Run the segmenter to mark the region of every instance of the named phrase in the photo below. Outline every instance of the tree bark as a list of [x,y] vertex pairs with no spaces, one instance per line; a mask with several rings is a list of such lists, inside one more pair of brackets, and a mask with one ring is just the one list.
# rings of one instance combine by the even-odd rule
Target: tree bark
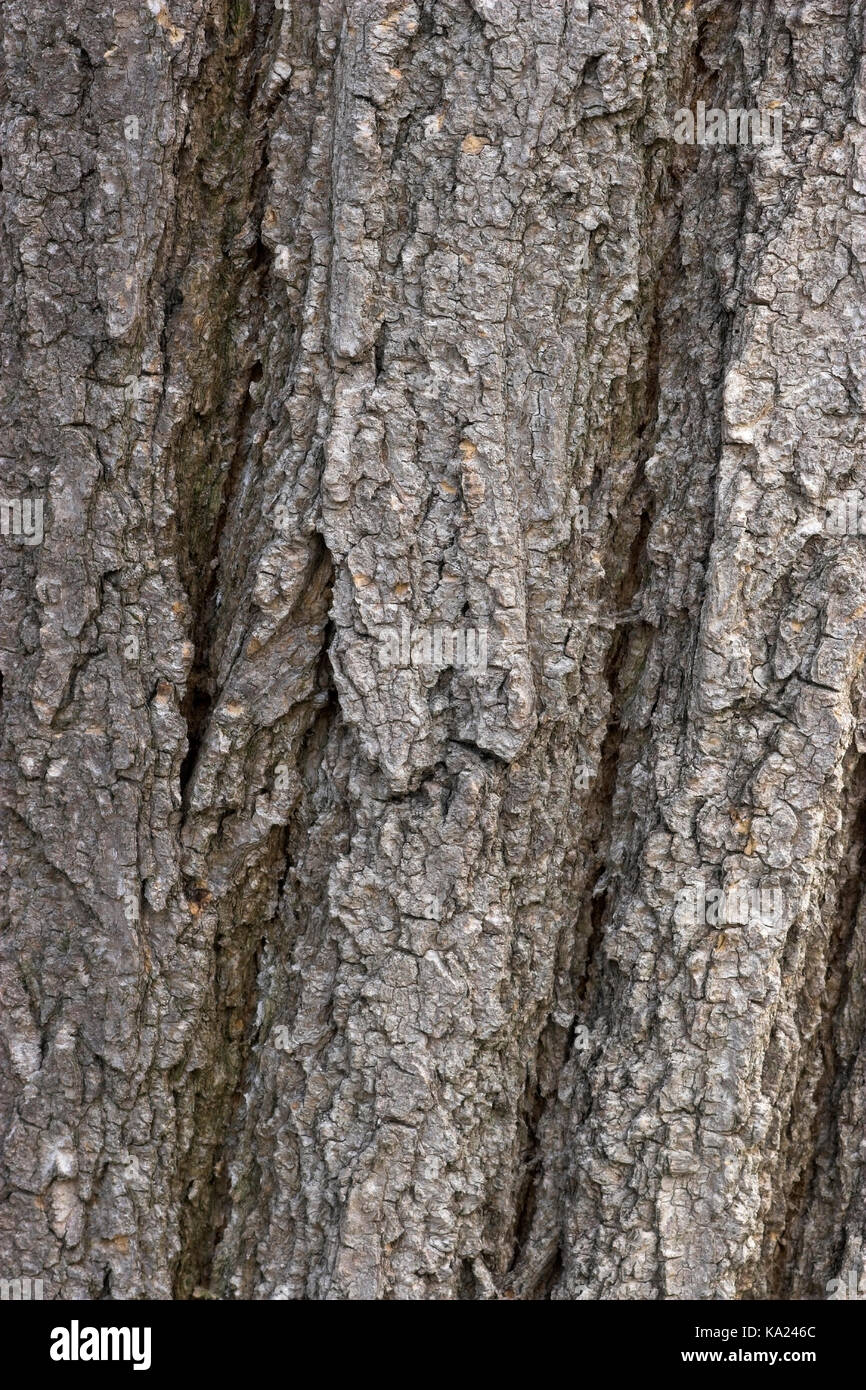
[[[0,1272],[43,1277],[50,1298],[823,1299],[830,1280],[866,1269],[866,919],[864,915],[866,566],[858,526],[839,536],[824,523],[834,499],[866,487],[864,408],[866,213],[866,6],[862,0],[490,0],[78,0],[4,0],[0,21],[2,461],[4,499],[44,500],[44,538],[1,538]],[[698,106],[782,113],[782,145],[677,143],[672,116]],[[407,659],[404,638],[437,629],[486,635],[486,664]],[[382,646],[397,632],[401,658],[387,665]]]

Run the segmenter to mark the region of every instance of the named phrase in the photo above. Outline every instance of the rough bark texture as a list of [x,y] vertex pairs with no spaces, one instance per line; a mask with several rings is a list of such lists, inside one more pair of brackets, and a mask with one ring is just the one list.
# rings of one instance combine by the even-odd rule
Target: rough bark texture
[[[864,0],[292,0],[4,1],[0,15],[0,422],[4,497],[45,498],[43,544],[0,539],[2,700],[0,912],[0,1274],[43,1276],[47,1298],[813,1298],[866,1259],[866,908],[860,886],[866,822],[866,539],[825,533],[825,503],[866,483],[866,85]],[[381,668],[382,632],[403,622],[488,627],[488,669]],[[783,112],[783,147],[677,145],[671,113],[698,103]],[[735,884],[780,892],[783,914],[718,926],[678,911],[684,888]]]

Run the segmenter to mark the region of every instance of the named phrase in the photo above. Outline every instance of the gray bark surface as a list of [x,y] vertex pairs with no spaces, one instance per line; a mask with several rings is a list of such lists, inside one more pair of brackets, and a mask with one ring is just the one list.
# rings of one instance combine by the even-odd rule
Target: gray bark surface
[[[827,503],[866,484],[866,4],[857,0],[295,0],[3,1],[0,19],[0,457],[3,498],[44,498],[43,543],[3,535],[0,619],[0,1274],[41,1276],[53,1298],[571,1299],[824,1298],[829,1279],[866,1273],[866,921],[861,883],[866,832],[866,538],[826,533]],[[488,629],[487,669],[382,668],[383,634],[403,623]],[[673,111],[697,104],[782,112],[783,145],[698,147],[671,139]],[[680,910],[689,886],[777,893],[781,914],[718,924]]]

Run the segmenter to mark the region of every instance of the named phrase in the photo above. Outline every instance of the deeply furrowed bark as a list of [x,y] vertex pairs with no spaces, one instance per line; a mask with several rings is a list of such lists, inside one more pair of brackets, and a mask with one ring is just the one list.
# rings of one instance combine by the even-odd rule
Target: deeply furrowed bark
[[[3,498],[44,498],[43,543],[3,534],[0,786],[0,1273],[41,1276],[51,1298],[814,1298],[839,1274],[866,1274],[864,907],[866,570],[862,536],[827,530],[827,504],[866,485],[864,413],[866,186],[863,0],[284,0],[154,0],[146,5],[5,0],[0,15],[0,323]],[[487,631],[487,667],[382,666],[383,640],[402,626]],[[782,113],[782,145],[676,143],[671,117],[698,106]],[[726,921],[682,910],[688,893],[740,888],[782,907]]]

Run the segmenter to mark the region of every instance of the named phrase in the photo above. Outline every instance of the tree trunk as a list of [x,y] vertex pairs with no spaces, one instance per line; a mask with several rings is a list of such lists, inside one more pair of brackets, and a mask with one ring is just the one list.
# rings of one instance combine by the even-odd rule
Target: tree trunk
[[[866,570],[856,502],[866,484],[863,394],[866,233],[865,0],[189,0],[72,4],[4,0],[1,17],[3,534],[0,990],[0,1272],[42,1277],[52,1298],[825,1298],[829,1280],[866,1268],[866,919],[860,884],[866,817]],[[675,139],[674,115],[706,108],[782,115],[782,143]]]

